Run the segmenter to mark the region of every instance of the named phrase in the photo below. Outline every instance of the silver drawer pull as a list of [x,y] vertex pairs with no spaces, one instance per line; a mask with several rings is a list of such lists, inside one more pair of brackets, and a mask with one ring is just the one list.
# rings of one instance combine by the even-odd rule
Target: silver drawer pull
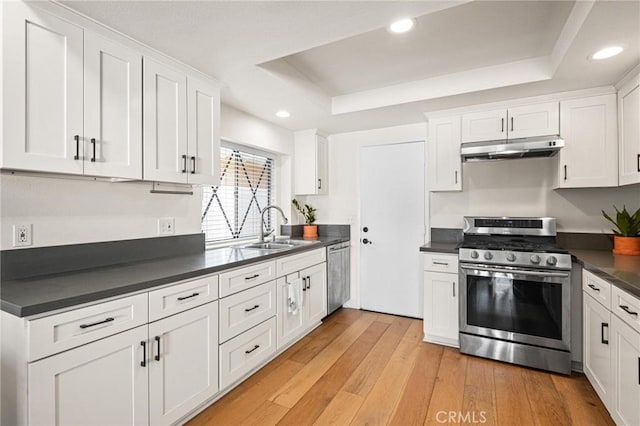
[[592,284],[588,284],[588,287],[595,291],[599,292],[600,290],[600,289]]
[[245,308],[244,310],[245,312],[249,312],[254,310],[260,307],[258,306],[260,305],[255,305],[251,308]]
[[199,294],[200,293],[196,292],[188,296],[186,296],[178,297],[177,300],[180,301],[195,297],[199,295]]
[[627,313],[631,315],[638,316],[638,313],[636,312],[630,311],[628,306],[624,305],[619,305],[619,307]]
[[449,264],[445,262],[440,262],[434,261],[432,262],[435,266],[436,265],[448,266]]
[[259,348],[261,346],[259,345],[255,345],[252,349],[248,350],[245,351],[245,354],[249,354],[253,352]]
[[102,324],[108,323],[114,321],[114,319],[113,317],[109,317],[105,319],[105,320],[93,323],[87,324],[81,324],[79,327],[82,329],[84,329]]
[[249,280],[257,278],[261,275],[258,274],[255,274],[255,275],[247,277],[245,277],[245,280]]

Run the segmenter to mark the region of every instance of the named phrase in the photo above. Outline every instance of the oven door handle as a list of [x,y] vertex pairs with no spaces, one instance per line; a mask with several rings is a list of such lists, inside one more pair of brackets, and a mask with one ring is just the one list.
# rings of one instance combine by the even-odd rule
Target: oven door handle
[[490,272],[505,273],[529,276],[544,277],[557,277],[568,278],[570,274],[548,271],[550,272],[544,272],[521,270],[505,269],[493,268],[482,266],[474,266],[460,265],[460,268],[468,270],[474,270]]

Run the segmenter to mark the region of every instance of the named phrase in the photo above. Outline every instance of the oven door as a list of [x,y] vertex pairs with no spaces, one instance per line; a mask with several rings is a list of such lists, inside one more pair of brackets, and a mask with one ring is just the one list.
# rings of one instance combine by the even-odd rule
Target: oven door
[[570,271],[548,271],[473,264],[460,264],[460,332],[510,341],[570,351]]

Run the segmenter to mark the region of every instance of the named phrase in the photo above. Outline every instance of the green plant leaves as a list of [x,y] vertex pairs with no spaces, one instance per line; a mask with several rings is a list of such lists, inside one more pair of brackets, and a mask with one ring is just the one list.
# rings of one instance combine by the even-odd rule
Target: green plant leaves
[[301,206],[299,202],[298,202],[296,198],[292,199],[292,204],[305,219],[305,223],[309,225],[314,223],[316,219],[315,212],[317,210],[308,204]]
[[602,213],[605,218],[615,225],[617,229],[612,229],[615,235],[628,237],[632,237],[640,235],[640,207],[632,216],[627,210],[625,205],[621,211],[615,206],[616,213],[616,219],[614,220],[602,209]]

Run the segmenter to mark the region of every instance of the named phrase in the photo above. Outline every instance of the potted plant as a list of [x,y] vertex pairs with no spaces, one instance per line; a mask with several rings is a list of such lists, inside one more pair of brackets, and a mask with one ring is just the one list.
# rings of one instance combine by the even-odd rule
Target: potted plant
[[317,229],[317,225],[312,224],[316,221],[315,211],[317,210],[308,204],[304,204],[303,206],[294,198],[292,201],[292,203],[298,212],[304,217],[305,223],[303,230],[303,238],[308,239],[314,239],[318,237]]
[[622,212],[614,206],[616,213],[616,219],[614,220],[603,210],[602,212],[605,218],[615,225],[616,229],[612,229],[614,233],[614,246],[613,253],[617,254],[632,255],[640,255],[640,208],[633,214],[629,213],[624,205]]

